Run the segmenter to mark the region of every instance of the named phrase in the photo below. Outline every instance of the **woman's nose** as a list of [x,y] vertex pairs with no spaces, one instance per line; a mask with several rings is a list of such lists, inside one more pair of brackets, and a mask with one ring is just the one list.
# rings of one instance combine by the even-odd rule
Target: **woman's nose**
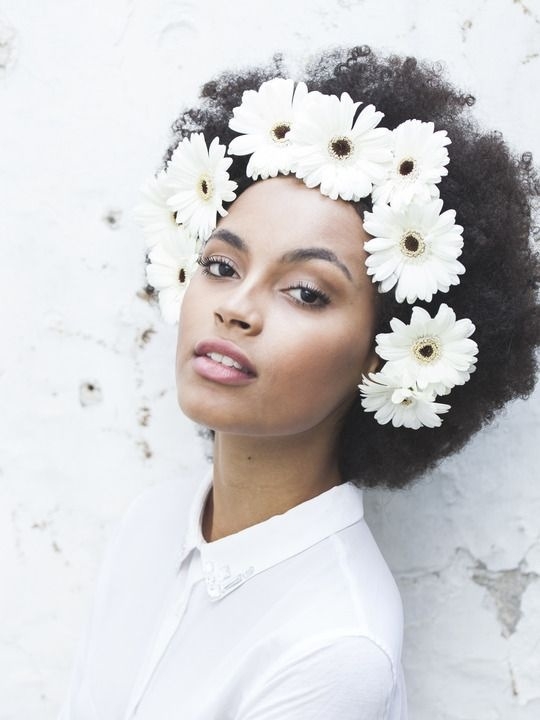
[[231,328],[238,328],[246,334],[258,334],[262,328],[262,317],[260,312],[249,298],[234,295],[221,302],[215,309],[214,314],[216,325]]

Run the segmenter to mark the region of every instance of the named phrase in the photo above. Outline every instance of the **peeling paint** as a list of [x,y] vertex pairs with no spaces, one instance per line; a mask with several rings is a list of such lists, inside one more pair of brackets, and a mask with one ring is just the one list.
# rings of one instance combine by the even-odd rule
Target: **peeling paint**
[[88,380],[82,382],[79,387],[79,396],[80,404],[84,407],[101,403],[103,399],[103,396],[101,388],[99,384],[96,380]]
[[150,285],[146,285],[135,294],[140,299],[147,302],[152,301],[152,302],[156,301],[157,302],[156,298],[156,294],[154,288]]
[[45,314],[44,325],[51,331],[68,338],[78,338],[82,340],[87,341],[104,348],[116,354],[121,354],[118,348],[106,342],[103,338],[97,337],[87,332],[74,330],[65,326],[63,317],[55,313]]
[[[501,627],[501,635],[507,639],[514,633],[521,618],[521,603],[523,594],[530,583],[540,579],[540,575],[533,571],[527,571],[527,561],[523,558],[517,567],[506,570],[490,571],[484,562],[475,557],[467,547],[456,547],[453,555],[444,566],[435,568],[404,571],[394,574],[402,583],[407,582],[416,583],[426,578],[433,577],[440,579],[446,574],[453,574],[455,567],[455,561],[458,556],[462,555],[470,559],[471,580],[480,586],[485,587],[494,601],[497,613],[497,619]],[[199,433],[204,436],[203,430]]]
[[531,17],[537,24],[540,24],[540,20],[537,15],[532,12],[529,7],[525,4],[523,0],[513,0],[514,4],[519,6],[524,14]]
[[153,453],[147,441],[143,440],[139,440],[136,444],[141,448],[143,457],[146,461],[146,459],[150,459],[153,455]]
[[50,526],[50,521],[42,520],[43,521],[35,522],[31,525],[31,529],[38,529],[43,530]]
[[508,660],[508,666],[510,678],[511,689],[513,697],[517,697],[519,693],[518,692],[515,675],[510,660]]
[[139,334],[137,340],[137,344],[140,348],[144,348],[151,340],[156,331],[153,327],[149,327],[143,331]]
[[151,412],[149,406],[144,406],[139,408],[138,415],[138,421],[139,425],[144,426],[148,426],[151,416]]
[[466,43],[468,36],[468,34],[473,25],[472,21],[469,18],[462,23],[461,27],[461,31],[462,41]]
[[107,224],[110,229],[116,230],[120,225],[122,215],[122,211],[118,209],[110,209],[103,217],[104,222]]
[[6,71],[14,65],[16,54],[16,44],[17,34],[14,28],[0,21],[0,71]]
[[501,634],[506,638],[510,637],[515,631],[521,617],[521,603],[523,594],[530,583],[540,578],[536,572],[527,572],[523,569],[527,564],[522,560],[518,567],[508,570],[490,571],[482,561],[477,560],[477,568],[472,575],[472,580],[479,585],[486,588],[494,601],[497,612],[497,618],[501,627]]

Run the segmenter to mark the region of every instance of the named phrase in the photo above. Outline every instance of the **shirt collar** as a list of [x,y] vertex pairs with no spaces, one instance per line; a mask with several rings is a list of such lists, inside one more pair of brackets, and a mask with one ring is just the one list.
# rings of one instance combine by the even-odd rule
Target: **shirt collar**
[[309,548],[318,542],[360,520],[363,516],[363,490],[350,481],[338,485],[286,511],[231,535],[208,543],[202,535],[202,519],[203,509],[213,481],[213,467],[205,475],[194,496],[188,513],[188,525],[181,554],[182,562],[195,547],[201,552],[202,569],[209,597],[213,600],[218,600],[231,592],[253,576]]

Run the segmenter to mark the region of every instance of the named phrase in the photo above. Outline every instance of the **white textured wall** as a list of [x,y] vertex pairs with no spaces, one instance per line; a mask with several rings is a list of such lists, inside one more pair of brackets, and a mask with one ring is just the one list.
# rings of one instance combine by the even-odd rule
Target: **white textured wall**
[[[156,312],[138,294],[143,284],[143,243],[127,212],[138,200],[138,186],[154,171],[167,144],[169,124],[205,78],[228,64],[264,60],[277,49],[297,57],[327,43],[368,44],[445,62],[454,78],[477,95],[476,113],[487,126],[500,129],[517,149],[539,153],[540,7],[538,0],[302,0],[181,2],[168,0],[4,0],[0,9],[0,276],[1,300],[0,405],[0,720],[53,719],[64,694],[75,647],[106,541],[128,502],[145,486],[176,473],[200,472],[205,462],[193,429],[176,408],[174,382],[175,329],[162,324]],[[540,576],[539,391],[527,401],[516,401],[500,419],[420,486],[402,493],[367,492],[367,518],[402,589],[407,620],[404,656],[411,720],[537,720],[540,716]]]

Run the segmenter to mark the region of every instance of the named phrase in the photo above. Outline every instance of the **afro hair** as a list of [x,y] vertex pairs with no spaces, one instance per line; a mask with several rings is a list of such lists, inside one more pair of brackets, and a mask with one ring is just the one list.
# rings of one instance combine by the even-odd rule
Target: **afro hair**
[[[540,343],[540,317],[537,294],[540,276],[540,259],[537,248],[538,230],[533,223],[540,186],[530,152],[515,156],[499,132],[482,130],[470,113],[476,99],[453,86],[439,63],[432,64],[415,58],[377,53],[367,46],[348,48],[333,48],[309,60],[299,80],[306,82],[308,89],[338,95],[347,91],[353,99],[372,104],[384,113],[383,125],[391,129],[410,118],[433,122],[436,130],[445,129],[451,140],[449,174],[438,184],[445,207],[456,210],[456,221],[464,227],[462,257],[466,272],[458,286],[452,286],[443,298],[460,317],[469,317],[476,327],[474,338],[479,347],[477,367],[467,384],[454,387],[448,399],[452,406],[440,427],[412,429],[378,424],[371,413],[364,412],[359,393],[346,415],[339,439],[338,455],[341,477],[363,487],[402,488],[412,483],[444,458],[458,451],[512,399],[528,397],[534,389],[538,368],[536,349]],[[227,127],[234,108],[240,104],[244,90],[257,89],[263,81],[276,77],[289,77],[281,55],[275,55],[267,65],[226,71],[202,86],[199,106],[185,109],[172,126],[174,137],[164,157],[164,167],[181,139],[193,132],[202,132],[208,144],[216,135],[226,145],[237,135]],[[387,332],[391,317],[410,321],[410,307],[397,302],[392,293],[383,293],[378,301],[378,332]],[[247,157],[235,157],[228,174],[238,183],[237,196],[255,181],[246,176]],[[421,304],[433,317],[438,310],[440,295],[433,301]],[[355,205],[360,215],[370,206],[368,198]]]

